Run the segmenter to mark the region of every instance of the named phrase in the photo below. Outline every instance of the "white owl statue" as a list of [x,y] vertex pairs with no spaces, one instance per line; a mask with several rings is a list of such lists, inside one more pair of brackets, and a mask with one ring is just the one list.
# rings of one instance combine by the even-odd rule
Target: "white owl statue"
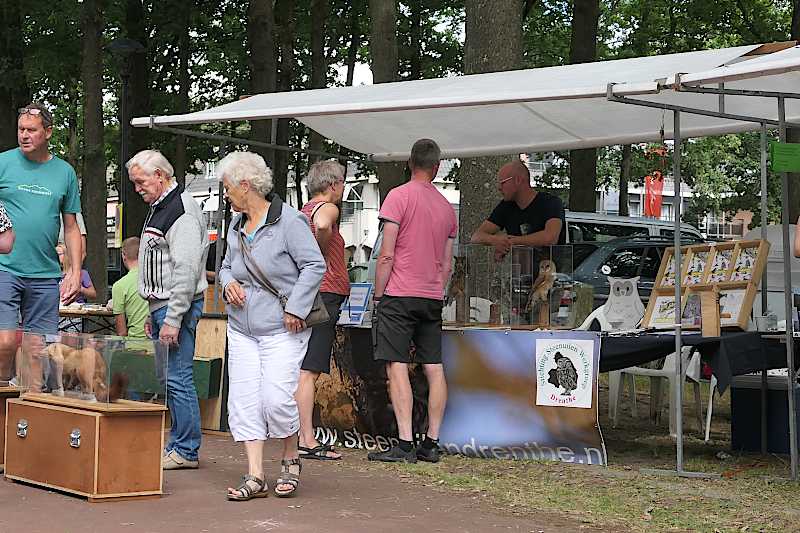
[[645,309],[638,292],[638,283],[639,277],[629,278],[620,278],[608,277],[610,290],[608,299],[604,307],[604,313],[608,321],[613,325],[615,329],[632,329],[636,327],[643,317]]

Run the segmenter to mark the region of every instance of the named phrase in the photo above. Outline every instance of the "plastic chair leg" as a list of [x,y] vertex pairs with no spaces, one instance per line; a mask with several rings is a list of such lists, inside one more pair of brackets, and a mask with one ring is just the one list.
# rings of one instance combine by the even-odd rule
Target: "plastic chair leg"
[[632,374],[626,374],[629,379],[630,387],[631,409],[631,413],[633,418],[638,418],[637,409],[637,404],[636,397],[637,399],[635,380],[635,376]]
[[668,404],[669,408],[669,432],[672,437],[677,437],[677,430],[676,426],[677,414],[677,408],[681,407],[676,405],[675,399],[676,387],[678,384],[674,375],[668,379],[669,386],[668,390],[669,398]]
[[704,427],[704,422],[702,408],[702,402],[701,395],[700,384],[696,382],[693,382],[694,395],[695,411],[698,423],[698,428],[701,432]]
[[621,378],[622,376],[620,371],[611,371],[609,374],[609,417],[612,422],[612,427],[617,427],[619,407],[621,392]]
[[705,432],[704,441],[708,443],[710,436],[710,430],[713,405],[714,392],[715,392],[717,385],[717,381],[716,377],[712,375],[710,383],[709,400],[707,408],[705,424]]

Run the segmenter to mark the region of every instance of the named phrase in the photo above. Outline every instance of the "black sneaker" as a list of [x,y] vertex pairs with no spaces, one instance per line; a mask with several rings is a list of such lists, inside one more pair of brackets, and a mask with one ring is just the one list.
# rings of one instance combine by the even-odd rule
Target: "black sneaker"
[[372,452],[368,454],[368,460],[373,461],[390,462],[394,462],[417,463],[417,455],[413,448],[408,452],[403,451],[399,446],[394,446],[387,451],[381,452]]
[[421,461],[433,463],[437,463],[440,459],[440,452],[438,446],[431,448],[419,447],[416,451],[416,458]]

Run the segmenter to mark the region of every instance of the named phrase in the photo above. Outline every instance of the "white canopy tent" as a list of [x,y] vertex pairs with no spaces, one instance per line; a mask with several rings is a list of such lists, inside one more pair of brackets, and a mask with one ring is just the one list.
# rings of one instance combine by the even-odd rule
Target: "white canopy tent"
[[[204,111],[183,115],[135,118],[132,125],[170,130],[172,126],[217,122],[281,118],[294,118],[346,148],[369,155],[375,161],[406,160],[413,141],[423,137],[436,139],[447,157],[458,157],[574,149],[659,140],[662,135],[680,142],[687,137],[716,135],[762,129],[762,213],[766,214],[766,128],[779,126],[783,142],[787,124],[800,122],[800,46],[787,42],[507,72],[356,87],[335,88],[258,95]],[[798,463],[794,394],[789,393],[789,417],[792,479],[797,479]],[[786,342],[789,390],[794,390],[793,336],[791,321],[787,320]],[[788,215],[788,176],[783,173],[783,249],[789,250]],[[677,474],[690,476],[698,474],[683,471],[682,416],[677,417]],[[680,262],[680,202],[676,202],[675,225],[676,262]],[[675,150],[673,166],[676,191],[680,191],[680,150]],[[788,255],[784,254],[785,287],[792,287]],[[680,319],[675,324],[676,354],[682,350]],[[681,277],[675,287],[676,308],[680,309]],[[676,387],[676,406],[682,406],[682,387]],[[790,316],[791,302],[787,291],[785,301],[786,316]],[[762,405],[762,434],[767,419]],[[683,369],[678,364],[677,377],[682,379]]]
[[[214,122],[282,118],[294,118],[345,147],[372,157],[376,161],[405,160],[415,139],[426,137],[437,139],[446,157],[454,157],[562,150],[659,140],[663,111],[619,105],[606,99],[607,84],[614,83],[614,95],[625,96],[641,95],[643,99],[713,110],[718,109],[718,98],[713,95],[683,93],[665,89],[664,83],[674,83],[675,73],[683,73],[683,83],[716,83],[728,80],[727,88],[792,91],[800,87],[800,50],[791,43],[778,43],[524,70],[477,75],[362,86],[262,94],[191,114],[135,118],[133,126],[176,126]],[[759,127],[751,123],[695,115],[685,117],[681,128],[684,137],[714,135],[743,131]],[[727,112],[778,118],[772,101],[728,96],[724,106]],[[787,121],[800,121],[800,101],[787,103]],[[665,137],[672,137],[672,124],[666,120]]]

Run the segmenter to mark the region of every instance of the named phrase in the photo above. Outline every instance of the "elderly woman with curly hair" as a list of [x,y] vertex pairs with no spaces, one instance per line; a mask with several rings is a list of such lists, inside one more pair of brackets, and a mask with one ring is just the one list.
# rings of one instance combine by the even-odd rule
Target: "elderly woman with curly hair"
[[[281,471],[273,490],[277,496],[289,496],[297,492],[301,467],[297,447],[299,415],[294,395],[297,388],[301,364],[305,355],[311,333],[304,321],[311,310],[326,268],[325,262],[304,215],[286,204],[272,191],[272,173],[262,158],[255,153],[233,152],[220,161],[216,169],[232,208],[240,214],[231,223],[227,237],[228,250],[219,274],[224,293],[228,315],[229,425],[235,441],[244,443],[250,469],[238,487],[228,489],[228,499],[240,501],[266,496],[269,491],[262,469],[263,445],[268,437],[283,440]],[[274,295],[266,283],[273,285],[279,296]]]

